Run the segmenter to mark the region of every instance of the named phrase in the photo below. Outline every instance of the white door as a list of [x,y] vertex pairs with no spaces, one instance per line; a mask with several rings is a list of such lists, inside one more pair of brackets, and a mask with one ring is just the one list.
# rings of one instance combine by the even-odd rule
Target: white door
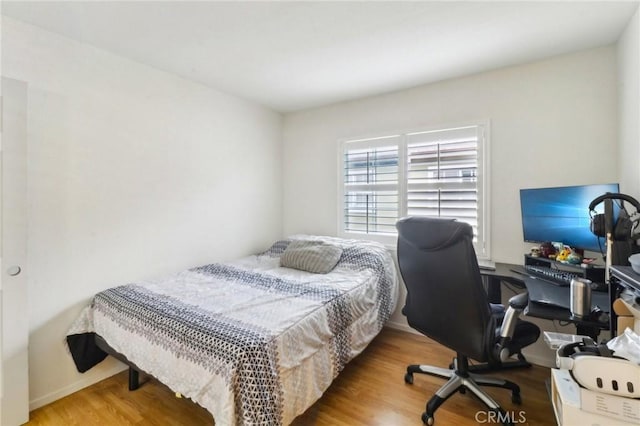
[[0,306],[0,424],[4,426],[12,426],[27,423],[29,416],[28,373],[28,325],[26,263],[27,197],[26,177],[27,153],[27,87],[26,83],[2,77],[1,96],[2,117],[1,124],[1,180],[2,202],[1,215]]

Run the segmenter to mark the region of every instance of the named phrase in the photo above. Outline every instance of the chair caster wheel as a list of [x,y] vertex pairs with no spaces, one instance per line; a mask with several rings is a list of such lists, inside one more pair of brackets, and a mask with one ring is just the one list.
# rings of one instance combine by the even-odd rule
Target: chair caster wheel
[[409,373],[406,373],[404,377],[404,379],[405,383],[409,384],[413,384],[413,374]]
[[512,394],[512,399],[511,397],[512,403],[519,405],[522,403],[521,395],[519,394]]
[[425,412],[422,415],[422,422],[427,425],[432,426],[434,423],[434,417],[429,415]]
[[466,393],[466,388],[462,387],[459,389],[459,393],[464,394]]

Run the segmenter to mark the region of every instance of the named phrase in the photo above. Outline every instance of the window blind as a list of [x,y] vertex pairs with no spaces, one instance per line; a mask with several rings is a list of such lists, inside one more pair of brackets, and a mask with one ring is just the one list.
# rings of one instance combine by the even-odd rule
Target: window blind
[[343,141],[340,160],[342,175],[340,193],[340,231],[344,236],[361,237],[353,234],[366,234],[379,241],[393,243],[396,234],[395,223],[399,218],[407,215],[455,218],[470,224],[473,228],[476,253],[480,258],[490,258],[489,227],[486,212],[489,207],[485,189],[488,184],[484,170],[488,161],[484,125],[475,124],[430,131],[408,132],[393,136],[359,140]]
[[477,126],[471,127],[407,134],[407,215],[441,217],[452,217],[470,224],[473,228],[476,238],[478,234],[478,137]]
[[395,232],[395,224],[398,219],[399,205],[398,189],[399,179],[399,137],[393,136],[368,140],[352,141],[345,144],[343,165],[344,163],[344,230],[348,232],[357,232],[371,234],[391,234]]

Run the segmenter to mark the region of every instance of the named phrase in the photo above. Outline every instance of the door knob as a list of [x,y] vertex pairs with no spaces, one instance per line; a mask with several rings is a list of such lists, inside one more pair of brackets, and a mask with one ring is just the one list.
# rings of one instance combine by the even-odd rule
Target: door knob
[[15,265],[10,267],[9,267],[7,271],[8,275],[12,276],[16,276],[21,273],[21,269],[19,266]]

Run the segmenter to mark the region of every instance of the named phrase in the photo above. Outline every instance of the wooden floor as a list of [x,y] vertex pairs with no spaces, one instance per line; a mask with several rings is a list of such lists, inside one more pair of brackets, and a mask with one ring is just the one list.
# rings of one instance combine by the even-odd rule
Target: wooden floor
[[[385,328],[365,351],[348,365],[320,400],[294,421],[293,425],[385,425],[422,425],[421,417],[427,400],[445,381],[425,375],[414,375],[414,385],[404,384],[406,364],[423,363],[446,367],[453,356],[451,352],[421,336]],[[208,412],[189,400],[176,398],[168,388],[154,380],[150,380],[134,392],[127,391],[127,373],[123,372],[117,375],[32,412],[28,425],[212,425],[214,420]],[[523,403],[519,406],[511,403],[510,392],[502,389],[485,388],[501,405],[503,409],[513,415],[518,425],[556,425],[545,383],[550,374],[549,368],[534,366],[532,368],[504,371],[494,375],[514,381],[521,386]],[[456,393],[435,412],[436,426],[459,425],[497,424],[488,422],[484,406],[468,392],[464,394]]]

